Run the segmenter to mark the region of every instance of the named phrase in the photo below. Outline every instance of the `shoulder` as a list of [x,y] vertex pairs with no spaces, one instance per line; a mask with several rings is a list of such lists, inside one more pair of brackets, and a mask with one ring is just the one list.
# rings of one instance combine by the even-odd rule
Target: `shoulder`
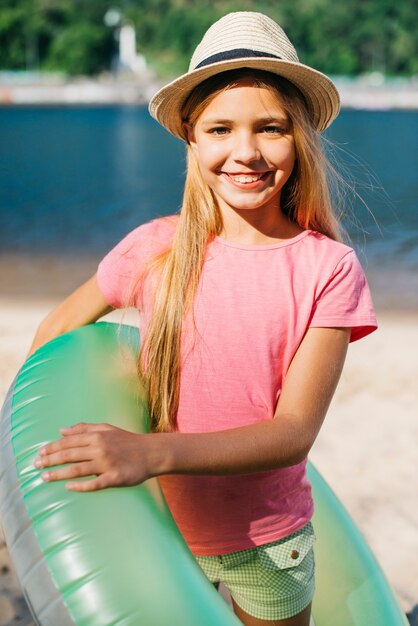
[[347,288],[351,286],[357,290],[361,290],[366,286],[367,280],[363,269],[354,249],[345,243],[334,240],[316,231],[311,231],[304,241],[302,269],[315,284],[316,296],[320,295],[323,291],[339,286]]
[[138,226],[126,234],[106,255],[99,264],[99,268],[101,271],[105,268],[117,269],[124,272],[130,272],[134,266],[142,267],[153,257],[163,253],[171,247],[178,219],[177,216],[168,216],[149,221]]
[[179,219],[179,215],[170,215],[165,217],[156,218],[150,221],[143,224],[138,228],[140,228],[152,235],[157,236],[159,235],[166,238],[173,238]]
[[347,256],[349,258],[353,258],[357,256],[353,248],[347,244],[333,239],[317,231],[310,231],[309,236],[305,238],[305,253],[310,253],[318,259],[329,263],[338,262]]
[[334,240],[321,233],[314,231],[310,231],[308,236],[304,238],[303,261],[305,266],[317,271],[317,275],[326,280],[326,279],[342,271],[351,273],[359,277],[365,274],[355,251],[349,244]]
[[161,244],[170,243],[172,242],[178,221],[178,215],[172,215],[151,220],[138,226],[128,233],[124,239],[130,239],[132,243],[143,242],[141,243],[158,242]]
[[122,257],[126,259],[146,256],[159,254],[170,248],[173,240],[178,218],[176,215],[153,219],[138,226],[126,234],[118,244],[110,252],[113,257]]

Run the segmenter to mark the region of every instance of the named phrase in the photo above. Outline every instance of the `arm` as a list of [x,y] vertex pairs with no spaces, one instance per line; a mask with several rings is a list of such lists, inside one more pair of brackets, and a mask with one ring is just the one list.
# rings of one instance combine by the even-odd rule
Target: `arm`
[[40,324],[37,330],[27,357],[34,353],[40,346],[59,335],[76,328],[93,322],[112,310],[106,301],[97,284],[96,275],[94,275],[84,283],[47,315]]
[[43,475],[45,480],[60,480],[95,474],[96,478],[86,481],[69,483],[67,488],[83,491],[118,485],[134,485],[154,476],[173,473],[225,475],[261,471],[297,464],[306,457],[319,431],[341,374],[349,339],[350,329],[330,328],[310,328],[306,334],[290,366],[276,410],[274,418],[257,424],[213,433],[195,434],[170,433],[138,435],[107,425],[82,424],[62,431],[64,438],[44,447],[36,464],[39,468],[68,463],[62,468],[50,471]]

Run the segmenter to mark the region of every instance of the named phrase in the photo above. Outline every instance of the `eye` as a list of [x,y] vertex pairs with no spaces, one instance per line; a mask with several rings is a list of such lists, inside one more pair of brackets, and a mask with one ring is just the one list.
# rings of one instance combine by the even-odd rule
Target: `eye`
[[217,136],[221,136],[227,134],[227,133],[229,129],[225,127],[216,127],[209,129],[208,133]]
[[281,126],[274,125],[270,125],[262,128],[262,131],[266,133],[266,134],[277,135],[282,135],[287,133],[287,129]]

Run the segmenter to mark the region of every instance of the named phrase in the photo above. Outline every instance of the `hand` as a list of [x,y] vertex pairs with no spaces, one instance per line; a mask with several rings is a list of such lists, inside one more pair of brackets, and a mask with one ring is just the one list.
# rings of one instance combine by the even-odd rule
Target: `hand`
[[95,476],[95,478],[81,481],[70,481],[66,486],[67,490],[84,492],[97,490],[110,487],[136,485],[151,477],[146,461],[146,438],[150,435],[140,435],[106,424],[95,424],[81,423],[70,427],[59,429],[64,438],[46,445],[39,452],[39,456],[35,461],[35,467],[44,468],[65,464],[64,467],[43,472],[42,479],[47,482],[61,480],[65,480],[88,476]]

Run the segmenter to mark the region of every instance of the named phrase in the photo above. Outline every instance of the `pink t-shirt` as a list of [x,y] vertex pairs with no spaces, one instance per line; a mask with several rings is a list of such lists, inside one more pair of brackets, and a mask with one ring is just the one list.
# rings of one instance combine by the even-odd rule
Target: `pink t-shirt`
[[[217,237],[208,246],[194,309],[195,332],[189,316],[185,323],[182,340],[182,362],[180,396],[177,419],[178,431],[199,433],[233,428],[273,418],[277,401],[290,363],[308,327],[352,327],[351,341],[359,339],[377,328],[373,307],[364,273],[353,250],[314,231],[308,230],[285,242],[254,246],[238,244]],[[284,537],[305,525],[313,514],[313,502],[304,462],[294,466],[244,475],[214,476],[169,475],[160,477],[160,483],[173,515],[192,552],[197,555],[217,555],[264,544]],[[170,246],[177,218],[161,218],[141,226],[129,233],[99,264],[97,276],[98,284],[109,304],[116,308],[124,307],[135,277],[145,268],[151,256]],[[136,293],[136,304],[142,314],[140,333],[145,334],[150,318],[150,279],[143,278]]]

